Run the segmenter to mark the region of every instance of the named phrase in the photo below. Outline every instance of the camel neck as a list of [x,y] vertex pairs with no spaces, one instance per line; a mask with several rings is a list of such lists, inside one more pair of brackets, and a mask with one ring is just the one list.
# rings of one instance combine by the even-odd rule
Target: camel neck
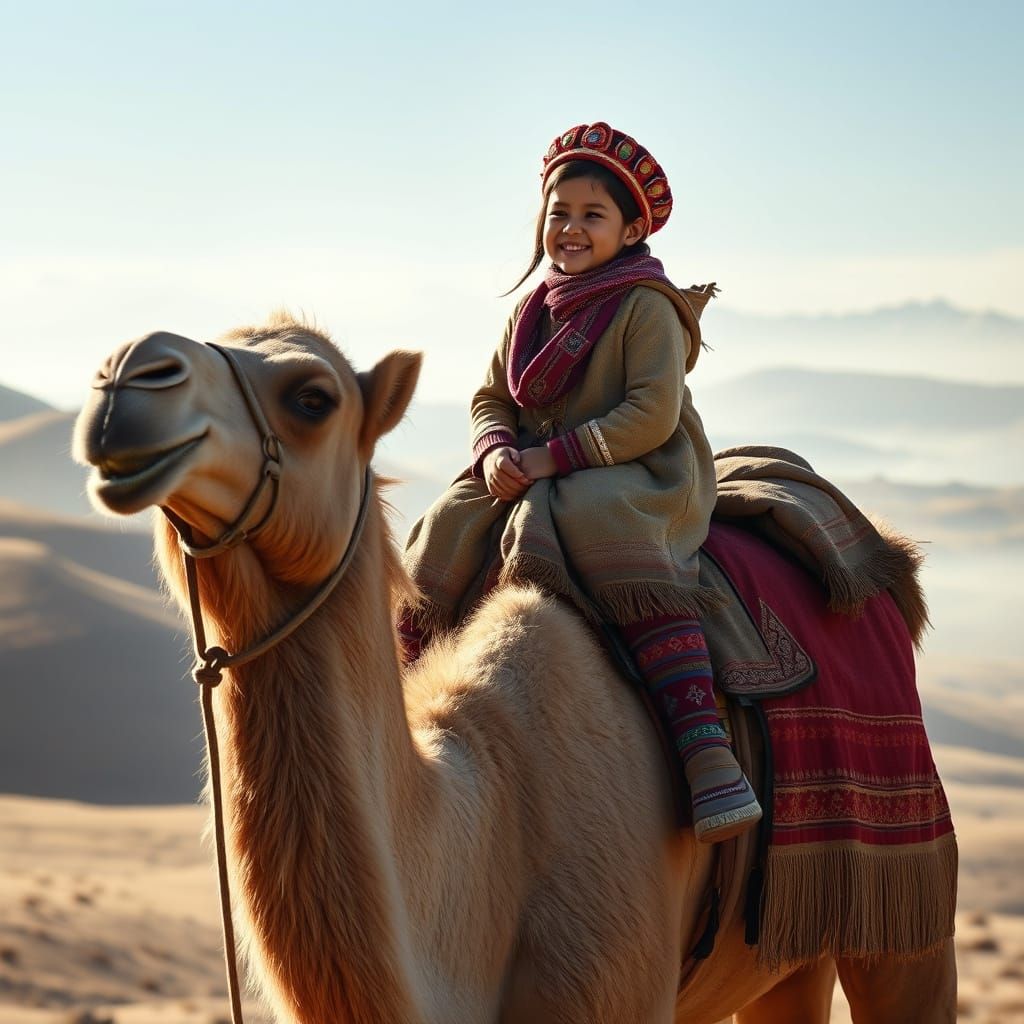
[[[277,997],[291,1003],[290,1014],[309,1020],[335,1019],[340,1007],[352,1007],[351,1019],[402,1021],[409,1018],[410,984],[401,965],[408,963],[396,896],[402,890],[391,837],[416,801],[422,768],[413,748],[405,716],[391,615],[380,510],[375,509],[352,569],[322,609],[277,648],[227,676],[216,694],[215,708],[224,739],[221,752],[229,844],[235,869],[235,897],[243,904],[265,963],[275,965]],[[382,1006],[381,992],[395,1002]]]

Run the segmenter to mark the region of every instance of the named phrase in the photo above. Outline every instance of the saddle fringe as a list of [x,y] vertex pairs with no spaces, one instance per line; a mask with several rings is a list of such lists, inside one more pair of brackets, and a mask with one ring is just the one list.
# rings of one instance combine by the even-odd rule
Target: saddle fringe
[[953,935],[956,900],[958,852],[953,832],[930,843],[909,847],[874,848],[852,843],[844,846],[823,843],[792,848],[770,846],[766,864],[758,961],[772,971],[787,963],[812,961],[824,953],[837,957],[856,957],[871,961],[886,957],[913,959],[930,953]]
[[876,577],[881,587],[887,588],[908,627],[915,649],[921,650],[924,634],[931,626],[928,607],[920,581],[920,570],[924,560],[924,556],[918,544],[898,532],[885,522],[874,517],[868,517],[886,545],[884,551],[879,553],[877,564],[869,565],[866,569]]

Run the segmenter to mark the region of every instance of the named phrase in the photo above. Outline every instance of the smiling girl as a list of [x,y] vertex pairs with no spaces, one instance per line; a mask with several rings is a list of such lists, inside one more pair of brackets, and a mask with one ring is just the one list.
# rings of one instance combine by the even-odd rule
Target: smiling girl
[[455,626],[494,584],[530,582],[569,600],[592,621],[609,621],[619,626],[661,715],[668,721],[693,796],[695,833],[706,842],[720,841],[749,827],[761,817],[760,806],[734,758],[718,719],[701,613],[718,605],[719,594],[698,584],[698,549],[706,538],[716,493],[712,453],[684,380],[700,353],[699,315],[714,286],[678,290],[644,242],[668,222],[672,194],[662,168],[636,140],[600,122],[574,127],[554,140],[543,162],[541,203],[532,262],[516,288],[548,257],[551,262],[542,282],[517,305],[482,385],[472,400],[473,464],[411,530],[404,561],[424,599],[404,609],[400,625],[404,657],[413,661],[433,632]]

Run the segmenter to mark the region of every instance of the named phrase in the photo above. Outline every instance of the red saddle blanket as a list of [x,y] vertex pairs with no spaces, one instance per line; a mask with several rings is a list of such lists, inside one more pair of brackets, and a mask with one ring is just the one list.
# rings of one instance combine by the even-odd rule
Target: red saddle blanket
[[[813,681],[786,695],[760,699],[774,766],[770,807],[770,844],[766,858],[761,917],[762,958],[772,962],[807,959],[827,950],[837,955],[912,954],[926,950],[952,935],[956,885],[956,844],[948,805],[932,759],[916,687],[913,647],[907,627],[893,599],[884,591],[869,600],[857,617],[828,610],[823,587],[805,568],[741,528],[714,522],[705,549],[724,571],[747,612],[764,633],[766,622],[777,635],[764,638],[769,651],[793,665],[810,664]],[[716,671],[750,678],[749,664],[716,665]]]

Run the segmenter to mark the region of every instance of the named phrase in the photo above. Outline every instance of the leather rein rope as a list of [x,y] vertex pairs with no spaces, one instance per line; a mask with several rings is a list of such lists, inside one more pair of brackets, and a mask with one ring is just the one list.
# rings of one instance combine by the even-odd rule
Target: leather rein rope
[[[337,566],[302,607],[260,641],[232,655],[220,646],[207,646],[198,586],[196,560],[216,556],[254,536],[270,519],[278,500],[282,460],[282,443],[273,432],[256,395],[238,360],[228,348],[209,344],[225,358],[238,385],[252,419],[260,435],[264,460],[258,481],[238,518],[215,540],[203,546],[194,542],[192,527],[166,506],[162,510],[178,534],[185,570],[196,659],[191,675],[200,688],[209,766],[226,968],[233,1024],[243,1024],[240,989],[227,864],[219,751],[212,701],[213,689],[220,683],[223,669],[250,663],[292,634],[325,602],[345,574],[357,549],[366,522],[373,472],[366,466],[357,518],[345,552]],[[270,501],[264,513],[254,525],[246,525],[269,487]]]

